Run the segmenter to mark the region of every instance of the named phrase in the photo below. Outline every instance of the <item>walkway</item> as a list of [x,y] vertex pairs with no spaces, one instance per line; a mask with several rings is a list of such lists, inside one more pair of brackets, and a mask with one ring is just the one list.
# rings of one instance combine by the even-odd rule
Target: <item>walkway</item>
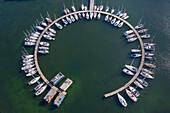
[[90,0],[90,6],[89,11],[92,12],[94,8],[94,0]]

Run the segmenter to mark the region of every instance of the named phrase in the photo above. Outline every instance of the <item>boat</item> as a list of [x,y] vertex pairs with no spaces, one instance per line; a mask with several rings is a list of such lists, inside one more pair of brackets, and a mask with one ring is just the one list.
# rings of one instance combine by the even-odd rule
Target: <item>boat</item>
[[46,23],[43,21],[41,21],[40,24],[41,25],[45,27],[47,27],[47,23]]
[[32,70],[32,71],[26,74],[26,76],[30,76],[34,75],[37,71],[38,70]]
[[112,16],[108,18],[108,19],[109,24],[112,20]]
[[46,30],[46,34],[53,37],[56,35],[52,33],[53,32],[47,31]]
[[156,58],[154,57],[146,56],[145,58],[149,60],[156,60]]
[[124,12],[123,12],[119,14],[120,19],[123,15],[124,13]]
[[132,48],[131,53],[138,53],[142,51],[138,49],[137,49],[133,49]]
[[141,75],[144,77],[151,79],[154,79],[154,77],[147,73],[142,71],[140,74]]
[[55,23],[55,24],[57,27],[58,28],[61,30],[63,28],[59,23]]
[[40,32],[36,31],[33,31],[33,33],[40,35]]
[[122,17],[120,18],[124,19],[127,15],[127,13],[123,13]]
[[121,11],[119,11],[116,13],[117,17],[120,13],[121,15]]
[[39,84],[34,88],[34,91],[38,91],[44,84],[44,82],[43,82]]
[[144,27],[144,25],[142,24],[138,24],[140,25],[135,26],[135,30],[136,28],[137,30]]
[[111,24],[114,24],[116,22],[116,18],[114,18],[111,22]]
[[145,66],[152,68],[156,68],[157,67],[153,64],[149,63],[144,63]]
[[40,26],[36,26],[36,29],[41,31],[45,29],[44,28]]
[[87,21],[89,18],[89,13],[87,11],[86,16]]
[[67,8],[66,7],[67,14],[70,14],[70,10]]
[[136,36],[136,34],[130,34],[125,37],[128,39],[132,38]]
[[137,72],[138,69],[136,67],[129,65],[125,65],[126,68],[133,72]]
[[106,15],[105,17],[105,21],[108,21],[109,15]]
[[37,68],[34,68],[36,67],[24,70],[25,73],[29,73]]
[[149,52],[145,52],[145,56],[150,56],[150,57],[154,56],[154,54]]
[[78,13],[79,18],[82,19],[82,17],[81,13]]
[[49,43],[47,42],[40,42],[40,45],[43,46],[49,46]]
[[98,17],[97,16],[97,13],[95,11],[94,13],[94,18]]
[[29,36],[28,38],[35,40],[39,39],[38,38],[38,37]]
[[87,6],[84,6],[84,10],[86,11],[87,10]]
[[100,7],[98,5],[96,10],[99,11],[100,9]]
[[74,6],[71,6],[72,11],[75,12],[76,12],[76,10]]
[[49,35],[43,35],[43,37],[49,40],[55,40],[55,38],[53,38]]
[[64,19],[62,19],[62,22],[66,25],[69,23]]
[[137,98],[140,94],[134,87],[130,86],[129,85],[129,89]]
[[124,67],[123,72],[128,75],[132,75],[133,77],[134,73],[129,70],[125,68]]
[[23,58],[21,59],[26,59],[33,58],[35,56],[33,55],[25,55],[21,56]]
[[47,50],[39,50],[38,53],[44,54],[48,54],[50,52]]
[[140,54],[132,54],[131,57],[133,57],[137,58],[143,56]]
[[134,83],[136,86],[142,89],[144,89],[144,88],[139,82],[135,80]]
[[37,96],[43,93],[47,87],[47,85],[45,85],[39,89],[35,94]]
[[155,46],[157,44],[153,43],[143,43],[144,46]]
[[96,11],[97,7],[96,5],[95,5],[93,10]]
[[150,34],[145,34],[147,35],[142,35],[141,38],[150,38]]
[[78,20],[78,18],[77,14],[74,14],[75,20]]
[[119,28],[123,26],[124,22],[121,22],[118,26]]
[[143,30],[139,30],[138,33],[144,33],[148,31],[148,29],[141,29]]
[[33,60],[32,62],[26,62],[21,65],[24,66],[25,68],[25,66],[34,64]]
[[103,9],[103,5],[100,5],[100,8],[99,8],[101,12]]
[[72,23],[71,19],[68,17],[66,17],[66,19],[69,23],[70,25]]
[[149,74],[154,74],[152,71],[144,68],[142,68],[142,71]]
[[49,102],[53,99],[57,92],[55,89],[51,88],[49,92],[48,92],[44,98],[44,99],[47,103],[51,103]]
[[125,107],[127,107],[127,103],[125,99],[118,93],[117,94],[118,98],[121,104]]
[[52,20],[49,18],[45,18],[48,23],[52,23]]
[[40,76],[39,76],[37,77],[36,77],[29,82],[27,83],[30,85],[31,85],[37,82],[40,78]]
[[55,77],[51,79],[50,83],[55,86],[56,85],[65,77],[60,71]]
[[113,14],[115,10],[113,7],[111,10],[111,14]]
[[144,46],[144,49],[147,50],[151,51],[155,50],[155,46]]
[[39,35],[35,33],[31,33],[31,36],[35,37],[39,37]]
[[139,78],[137,78],[138,82],[144,86],[145,87],[149,86],[148,85],[148,83],[146,81]]
[[93,13],[91,12],[90,12],[90,17],[91,21],[93,17]]
[[138,39],[137,38],[137,37],[133,38],[128,39],[128,42],[133,42]]
[[74,22],[75,22],[75,18],[71,15],[70,14],[71,21]]
[[81,5],[81,9],[83,12],[84,8],[84,4]]
[[33,58],[29,59],[23,59],[23,63],[30,62],[34,60]]
[[131,92],[127,89],[125,89],[126,93],[129,97],[131,99],[135,102],[137,102],[137,98],[134,96],[132,92]]
[[48,47],[39,47],[39,49],[49,50],[48,49],[50,48]]
[[109,6],[107,4],[105,11],[106,12],[110,11],[109,10]]
[[83,19],[85,17],[85,13],[83,11],[82,15]]
[[67,14],[67,10],[65,8],[64,11],[63,11],[66,16]]
[[35,66],[33,64],[31,65],[27,65],[21,68],[21,70],[26,70],[31,68]]
[[125,20],[129,18],[128,14],[127,17],[126,15],[123,19]]
[[114,26],[117,26],[120,22],[120,20],[119,20],[115,22]]
[[125,32],[124,35],[127,36],[135,31],[131,30],[129,30]]
[[97,18],[98,19],[102,18],[101,17],[101,13],[98,13]]
[[38,42],[36,40],[28,38],[25,38],[25,41],[28,42],[34,42],[32,43]]
[[71,79],[67,78],[64,82],[60,87],[60,88],[62,91],[66,91],[71,85],[73,82]]
[[60,106],[65,97],[66,93],[60,92],[59,93],[54,101],[54,106],[55,104],[58,108]]

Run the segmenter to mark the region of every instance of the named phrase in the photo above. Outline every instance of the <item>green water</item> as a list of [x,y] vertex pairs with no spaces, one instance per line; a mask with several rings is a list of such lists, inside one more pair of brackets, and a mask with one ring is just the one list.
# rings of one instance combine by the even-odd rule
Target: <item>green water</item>
[[[115,96],[105,99],[104,94],[114,90],[122,86],[132,78],[122,73],[122,69],[123,65],[131,62],[130,54],[129,52],[131,48],[137,48],[138,42],[128,44],[122,35],[125,30],[129,29],[125,25],[120,29],[115,28],[109,24],[103,21],[104,20],[104,16],[99,20],[88,21],[84,19],[66,27],[61,31],[57,31],[56,40],[50,42],[50,53],[47,55],[39,55],[38,58],[41,70],[49,80],[55,76],[55,74],[61,71],[66,77],[72,79],[74,83],[67,91],[66,97],[59,108],[53,105],[53,101],[47,105],[43,100],[43,98],[49,89],[46,90],[43,94],[36,98],[33,96],[34,92],[32,91],[35,85],[28,87],[27,82],[32,78],[25,77],[23,72],[20,70],[22,47],[24,40],[23,30],[30,29],[31,24],[35,24],[35,20],[40,18],[39,14],[46,15],[46,11],[48,11],[52,19],[54,19],[54,12],[59,18],[63,9],[63,1],[69,8],[71,5],[71,0],[51,0],[11,1],[0,1],[0,30],[1,34],[0,49],[0,73],[1,71],[0,80],[0,112],[3,113],[70,113],[134,113],[170,113],[170,95],[169,97],[170,89],[170,57],[170,24],[170,0],[164,0],[110,0],[109,3],[110,9],[113,5],[117,10],[119,6],[125,6],[130,17],[128,20],[132,25],[136,25],[141,17],[147,29],[149,26],[149,32],[152,36],[155,35],[156,48],[157,66],[154,80],[147,80],[149,86],[143,90],[139,90],[141,94],[137,103],[132,102],[127,96],[124,91],[120,93],[128,101],[128,108],[123,108],[118,101],[117,96]],[[82,1],[80,0],[73,0],[76,7],[78,9]],[[32,55],[33,52],[33,48],[26,48]],[[134,63],[135,67],[139,65],[139,58]],[[88,5],[88,1],[84,0],[84,3]],[[65,79],[57,85],[59,87]],[[96,4],[100,4],[100,1],[96,1]],[[107,1],[103,1],[104,7]],[[145,42],[149,42],[150,40],[145,40]]]

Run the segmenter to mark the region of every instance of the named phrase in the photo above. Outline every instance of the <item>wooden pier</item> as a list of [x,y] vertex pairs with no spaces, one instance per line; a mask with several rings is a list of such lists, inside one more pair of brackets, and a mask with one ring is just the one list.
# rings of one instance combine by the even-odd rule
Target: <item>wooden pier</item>
[[90,0],[90,4],[89,9],[90,12],[93,12],[94,6],[94,0]]

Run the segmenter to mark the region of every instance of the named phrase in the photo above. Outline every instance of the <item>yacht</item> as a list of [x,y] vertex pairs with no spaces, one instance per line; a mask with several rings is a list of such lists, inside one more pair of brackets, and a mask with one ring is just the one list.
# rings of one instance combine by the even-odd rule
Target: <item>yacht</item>
[[156,68],[157,67],[153,64],[149,63],[144,63],[145,66],[152,68]]
[[34,75],[37,71],[38,70],[33,70],[27,74],[26,75],[26,76],[30,76]]
[[29,36],[28,38],[35,40],[39,39],[38,38],[38,37]]
[[89,18],[89,13],[87,11],[86,16],[87,21]]
[[120,13],[121,15],[121,11],[119,11],[116,13],[117,17]]
[[140,54],[132,54],[131,57],[133,57],[137,58],[143,56]]
[[66,16],[67,14],[67,10],[65,8],[64,11],[63,11]]
[[71,6],[72,11],[75,12],[76,12],[76,10],[74,6]]
[[29,82],[27,83],[30,85],[31,85],[37,82],[40,78],[40,76],[39,76],[37,77],[36,77]]
[[46,23],[43,21],[41,21],[40,24],[41,25],[45,27],[47,27],[47,23]]
[[61,30],[63,28],[62,25],[58,24],[60,23],[55,23],[55,24],[57,27],[58,28]]
[[150,50],[151,51],[155,50],[155,46],[144,46],[145,51],[146,50]]
[[82,19],[82,17],[81,13],[78,13],[79,18]]
[[97,7],[96,5],[95,5],[93,10],[96,11]]
[[97,13],[95,11],[94,13],[94,18],[98,17],[97,16]]
[[90,17],[91,21],[93,17],[93,13],[91,12],[90,12]]
[[134,96],[132,92],[131,92],[127,89],[125,89],[126,93],[129,97],[131,99],[135,102],[137,102],[137,98]]
[[99,11],[100,9],[100,7],[98,5],[96,10]]
[[56,34],[56,31],[54,29],[50,28],[49,27],[49,31],[53,33],[54,34]]
[[70,25],[72,23],[71,19],[68,17],[66,17],[66,19]]
[[87,6],[84,6],[84,10],[86,11],[87,10]]
[[154,57],[146,56],[145,58],[149,60],[156,60],[156,58]]
[[109,15],[106,15],[105,17],[105,21],[108,21]]
[[36,31],[34,31],[32,32],[38,35],[40,35],[40,32]]
[[44,84],[44,82],[43,82],[39,84],[34,88],[34,91],[38,91]]
[[85,13],[83,11],[82,15],[83,19],[85,17]]
[[112,7],[111,14],[113,14],[115,10],[114,7],[113,9]]
[[24,66],[25,68],[25,66],[34,64],[33,60],[32,62],[26,62],[21,65]]
[[103,9],[103,5],[100,5],[100,8],[99,8],[101,12]]
[[75,22],[75,18],[71,15],[70,14],[71,21],[74,22]]
[[33,42],[27,41],[29,42],[25,42],[24,45],[27,46],[33,46],[37,43]]
[[30,62],[34,60],[35,59],[32,58],[28,59],[23,59],[23,63]]
[[126,15],[123,19],[125,20],[129,18],[128,14],[127,17]]
[[140,85],[141,84],[145,87],[149,86],[148,85],[148,83],[146,81],[139,78],[136,79],[139,81]]
[[144,33],[148,31],[148,29],[141,29],[143,30],[139,30],[138,33]]
[[126,73],[128,75],[134,75],[134,73],[129,70],[125,68],[124,67],[123,72]]
[[83,12],[84,8],[84,4],[81,5],[81,9]]
[[157,44],[153,43],[143,43],[144,46],[155,46]]
[[121,22],[118,26],[119,28],[123,26],[124,22]]
[[47,87],[47,85],[45,85],[39,89],[35,94],[37,96],[43,93]]
[[40,45],[43,46],[49,46],[49,43],[47,42],[40,42]]
[[135,29],[139,29],[144,27],[144,25],[142,24],[138,24],[140,25],[135,26]]
[[31,36],[35,37],[39,37],[39,35],[35,33],[31,33]]
[[47,50],[39,50],[38,53],[44,54],[48,54],[50,52]]
[[112,20],[112,16],[108,18],[108,19],[109,24]]
[[49,18],[45,18],[48,23],[52,23],[52,20]]
[[39,47],[39,49],[48,50],[50,48],[48,47]]
[[21,56],[23,58],[21,59],[26,59],[33,58],[35,56],[33,55],[25,55]]
[[125,37],[128,39],[132,38],[137,35],[135,34],[130,34]]
[[78,20],[78,18],[77,14],[74,14],[75,19]]
[[140,94],[134,87],[130,86],[129,85],[129,89],[137,98]]
[[36,26],[36,29],[41,31],[45,29],[44,28],[40,26]]
[[125,99],[118,93],[117,94],[118,98],[121,104],[125,107],[127,107],[127,103]]
[[132,48],[131,53],[140,53],[142,51],[138,49],[133,49]]
[[142,75],[142,76],[150,79],[154,79],[154,77],[149,74],[145,72],[141,72],[140,75]]
[[147,69],[143,68],[142,67],[142,71],[149,74],[155,74],[153,72]]
[[101,17],[101,13],[98,13],[97,18],[98,19],[102,18]]
[[150,34],[145,34],[147,35],[142,35],[141,38],[150,38]]
[[137,38],[137,37],[133,38],[128,39],[128,42],[133,42],[138,39]]
[[125,65],[126,68],[133,72],[137,72],[138,69],[136,67],[129,65]]
[[123,13],[122,17],[120,18],[124,19],[127,15],[127,13]]
[[55,40],[55,38],[53,38],[49,35],[43,35],[43,37],[49,40]]
[[144,88],[139,82],[135,80],[134,83],[136,86],[142,89],[144,89]]
[[32,68],[24,70],[25,73],[30,73],[30,72],[35,70],[37,68],[33,67],[35,68]]
[[135,31],[131,30],[129,30],[125,32],[124,35],[127,36]]
[[114,18],[111,22],[111,24],[114,24],[116,22],[116,18]]
[[62,19],[62,22],[66,25],[69,23],[64,19]]
[[107,4],[105,11],[106,12],[110,11],[109,10],[109,6]]
[[67,14],[70,14],[70,12],[68,8],[66,8]]
[[149,56],[150,57],[154,56],[154,54],[149,52],[145,52],[145,56]]
[[120,20],[119,20],[115,22],[114,26],[118,26],[118,25],[120,22]]
[[[53,37],[56,35],[52,33],[53,32],[47,31],[46,30],[46,34]],[[44,36],[44,35],[43,34],[43,36]]]
[[21,68],[21,70],[26,70],[31,68],[34,67],[34,64],[30,65],[27,65]]
[[125,12],[123,12],[119,14],[119,17],[122,18],[122,17],[124,13]]

